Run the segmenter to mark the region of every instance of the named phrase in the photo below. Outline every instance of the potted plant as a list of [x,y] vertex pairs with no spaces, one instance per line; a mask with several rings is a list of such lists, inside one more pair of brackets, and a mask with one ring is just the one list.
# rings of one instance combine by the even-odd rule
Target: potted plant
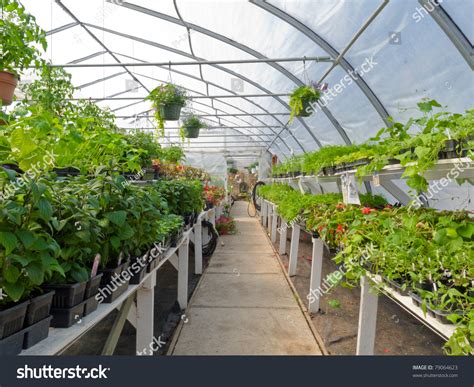
[[185,119],[180,129],[180,134],[182,138],[198,138],[200,129],[204,127],[205,126],[203,122],[196,116],[192,114],[189,114]]
[[146,99],[152,101],[152,105],[155,110],[155,117],[158,123],[158,127],[162,130],[162,134],[164,135],[164,121],[170,120],[171,121],[175,121],[179,119],[181,110],[187,100],[185,90],[173,84],[167,84],[161,85],[152,90]]
[[308,117],[312,115],[314,109],[313,109],[312,105],[318,101],[321,97],[322,93],[327,90],[327,84],[319,84],[314,82],[309,85],[301,86],[295,89],[291,94],[289,103],[291,110],[290,119],[290,123],[293,121],[294,117]]
[[34,17],[26,12],[24,7],[17,1],[13,0],[2,0],[2,23],[1,27],[2,33],[0,65],[0,100],[3,105],[7,105],[11,104],[20,73],[30,66],[33,63],[36,67],[40,67],[41,63],[40,56],[40,51],[35,45],[39,45],[46,51],[47,44],[44,31],[37,25]]

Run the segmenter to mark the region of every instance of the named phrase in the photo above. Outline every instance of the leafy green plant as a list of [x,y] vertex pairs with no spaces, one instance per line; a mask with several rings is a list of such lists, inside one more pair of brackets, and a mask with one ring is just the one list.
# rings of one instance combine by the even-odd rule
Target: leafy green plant
[[[291,123],[295,116],[304,115],[310,115],[313,109],[310,105],[318,101],[321,97],[321,93],[327,89],[327,85],[320,85],[316,83],[312,83],[311,85],[301,86],[295,89],[291,94],[289,103],[291,110],[290,118],[289,122]],[[311,108],[311,112],[307,111]]]
[[158,123],[158,127],[161,131],[162,135],[164,135],[164,120],[160,112],[160,107],[167,105],[175,104],[183,107],[186,102],[187,98],[184,89],[177,86],[171,83],[167,83],[159,86],[152,90],[146,99],[151,101],[152,105],[155,110],[155,118]]
[[193,114],[188,114],[185,118],[180,128],[180,135],[182,140],[184,140],[187,136],[187,131],[188,129],[192,131],[206,127],[203,121]]
[[[53,211],[51,203],[51,194],[48,181],[44,179],[31,179],[27,176],[23,176],[21,185],[16,183],[16,177],[13,173],[2,168],[0,172],[0,186],[3,200],[0,201],[0,286],[5,292],[7,297],[0,301],[0,306],[25,299],[49,277],[56,273],[64,277],[64,272],[58,261],[60,248],[49,232],[53,226]],[[15,191],[5,196],[7,187]]]
[[44,64],[40,58],[41,52],[37,46],[39,46],[45,51],[47,47],[46,34],[36,23],[35,17],[27,13],[24,8],[18,1],[12,0],[1,0],[1,7],[2,17],[0,21],[0,29],[2,32],[2,38],[0,42],[0,51],[2,54],[0,58],[0,71],[6,71],[18,75],[33,64],[38,68]]

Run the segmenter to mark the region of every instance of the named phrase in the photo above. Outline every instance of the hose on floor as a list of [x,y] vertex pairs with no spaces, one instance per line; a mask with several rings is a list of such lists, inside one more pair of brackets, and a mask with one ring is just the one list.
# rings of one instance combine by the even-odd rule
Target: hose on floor
[[[258,212],[261,210],[261,206],[257,203],[257,190],[259,186],[265,185],[266,184],[262,181],[258,181],[254,186],[252,190],[252,199],[250,204],[250,201],[247,210],[247,212],[250,217],[255,217],[257,214],[257,210]],[[251,203],[253,206],[255,213],[252,215],[250,212]]]
[[[201,220],[201,225],[207,229],[209,240],[206,244],[203,244],[202,249],[202,257],[206,258],[210,257],[214,252],[217,246],[217,243],[219,236],[215,228],[211,222],[205,220]],[[195,245],[191,240],[189,246],[191,251],[194,252]]]

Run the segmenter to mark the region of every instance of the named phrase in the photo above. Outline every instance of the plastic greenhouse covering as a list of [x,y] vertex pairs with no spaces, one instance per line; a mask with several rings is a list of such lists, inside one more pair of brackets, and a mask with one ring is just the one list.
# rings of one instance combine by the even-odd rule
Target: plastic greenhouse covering
[[[460,0],[431,1],[417,0],[390,1],[374,0],[354,0],[228,1],[210,2],[175,0],[80,0],[22,0],[23,6],[37,18],[38,24],[48,32],[48,60],[55,65],[102,65],[89,67],[66,67],[78,89],[74,97],[98,99],[99,106],[108,106],[116,115],[120,128],[154,130],[150,102],[143,100],[158,83],[172,82],[184,87],[193,98],[186,108],[204,117],[208,126],[201,137],[183,145],[186,150],[221,154],[216,160],[225,167],[222,156],[235,158],[243,164],[260,158],[260,175],[264,176],[269,167],[268,151],[283,160],[291,156],[315,150],[324,145],[359,143],[368,139],[389,123],[388,117],[401,122],[416,115],[415,104],[425,97],[436,100],[452,112],[465,112],[474,99],[473,68],[473,2]],[[297,118],[289,126],[289,95],[296,86],[323,78],[338,94],[309,118]],[[471,207],[472,187],[454,185],[430,202],[433,207],[446,208]],[[179,142],[176,122],[167,122],[165,143]],[[290,62],[264,59],[293,58]],[[250,63],[215,63],[224,60]],[[152,66],[138,66],[144,62],[157,63]],[[190,164],[200,158],[189,155]],[[404,183],[398,180],[397,185],[406,190]],[[101,66],[120,63],[124,66]]]

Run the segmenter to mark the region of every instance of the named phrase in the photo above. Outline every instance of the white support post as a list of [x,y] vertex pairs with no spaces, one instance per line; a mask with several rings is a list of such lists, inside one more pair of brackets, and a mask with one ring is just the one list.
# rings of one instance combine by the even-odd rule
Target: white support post
[[312,260],[311,269],[309,298],[309,302],[308,309],[310,313],[317,313],[319,310],[321,292],[322,266],[324,247],[323,241],[319,238],[312,238],[313,247],[312,250]]
[[266,227],[267,223],[267,202],[264,198],[264,200],[262,200],[261,214],[262,218],[262,226],[265,227]]
[[275,243],[276,241],[277,227],[278,223],[278,220],[277,205],[273,206],[273,215],[271,225],[271,239],[272,243]]
[[279,254],[282,255],[286,254],[286,250],[287,236],[288,225],[285,220],[281,217],[280,235],[279,248]]
[[202,258],[202,228],[201,219],[199,218],[197,222],[194,226],[194,246],[195,268],[195,274],[199,274],[198,275],[202,274],[202,265],[203,267]]
[[181,309],[186,309],[188,300],[188,274],[189,240],[185,239],[179,248],[178,255],[178,292],[177,299]]
[[136,350],[138,355],[152,355],[152,351],[150,348],[154,339],[154,288],[156,284],[156,271],[153,271],[149,277],[144,282],[137,291],[136,308]]
[[378,303],[378,295],[370,291],[371,287],[370,281],[365,275],[361,279],[361,292],[359,316],[358,329],[357,344],[356,355],[374,355],[374,348],[376,332],[376,326]]
[[269,234],[272,227],[272,220],[273,206],[272,204],[268,204],[267,207],[267,226],[268,232]]
[[300,234],[300,228],[297,224],[293,224],[292,231],[291,243],[290,252],[288,272],[289,277],[290,276],[294,276],[296,275],[296,271],[298,254]]

